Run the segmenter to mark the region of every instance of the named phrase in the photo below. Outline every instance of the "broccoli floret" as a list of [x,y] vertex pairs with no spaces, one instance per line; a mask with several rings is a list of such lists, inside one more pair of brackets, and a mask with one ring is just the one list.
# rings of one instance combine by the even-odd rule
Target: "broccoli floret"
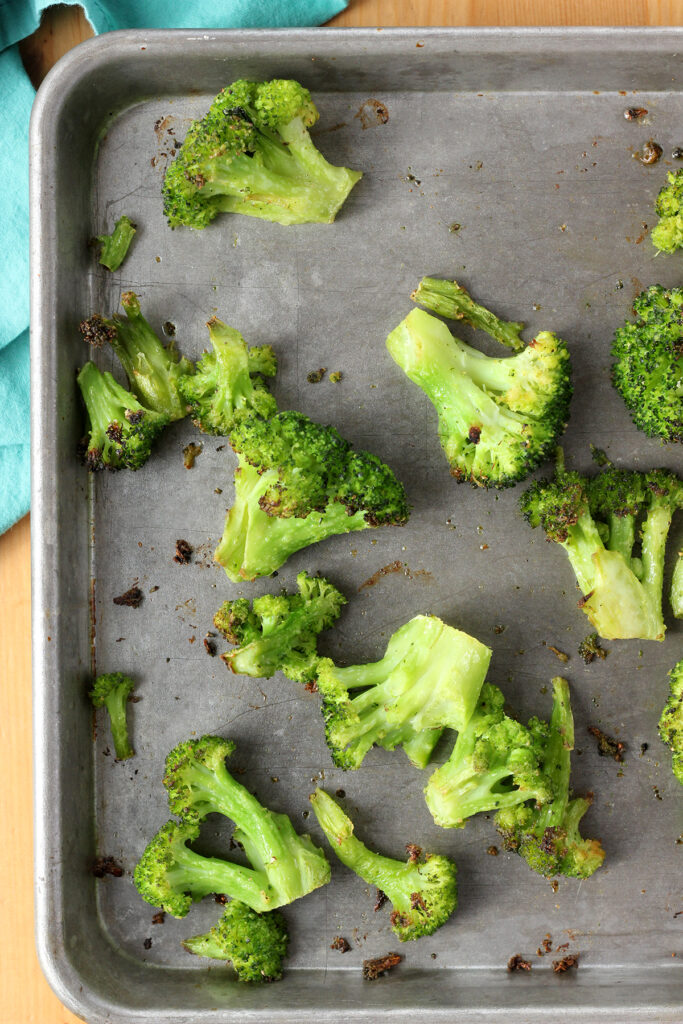
[[136,227],[127,216],[123,215],[116,223],[113,232],[109,235],[104,234],[97,236],[97,241],[101,247],[99,262],[112,272],[119,269],[126,257],[136,231]]
[[164,783],[168,792],[170,810],[185,822],[197,823],[211,813],[220,813],[236,823],[233,839],[240,844],[256,871],[248,872],[249,877],[259,876],[254,883],[258,899],[230,889],[221,889],[214,886],[208,891],[225,892],[243,901],[259,912],[289,903],[329,881],[329,865],[323,853],[315,847],[308,835],[298,836],[288,816],[276,813],[266,808],[229,774],[224,759],[234,751],[233,742],[214,736],[205,736],[200,739],[182,742],[170,752],[166,760]]
[[[683,484],[671,471],[657,470],[646,473],[620,471],[609,465],[592,480],[565,470],[560,452],[555,479],[535,482],[521,498],[521,509],[531,527],[542,526],[549,540],[559,543],[566,551],[583,595],[579,605],[587,615],[600,637],[608,639],[640,638],[663,641],[666,629],[662,613],[662,598],[665,546],[673,514],[683,503]],[[640,537],[640,556],[635,553],[636,539]]]
[[413,618],[393,634],[380,662],[339,668],[328,658],[319,661],[317,683],[321,695],[327,742],[335,764],[344,769],[357,769],[374,744],[392,750],[400,744],[412,763],[421,768],[425,768],[444,727],[463,729],[472,716],[489,664],[492,651],[472,637],[447,625],[435,616],[420,615]]
[[659,722],[659,733],[662,740],[672,751],[672,769],[679,782],[683,785],[683,659],[669,672],[670,684],[670,692]]
[[105,341],[111,344],[125,370],[132,390],[147,408],[165,416],[171,421],[182,419],[186,414],[186,405],[178,391],[178,383],[181,377],[194,372],[194,367],[187,359],[179,357],[173,343],[165,347],[140,312],[138,297],[132,291],[122,294],[121,302],[126,313],[126,318],[115,313],[110,320],[96,314],[81,323],[80,328],[85,340],[92,345],[100,347]]
[[[558,438],[566,426],[572,389],[570,359],[566,344],[549,332],[542,332],[520,352],[504,359],[489,357],[454,337],[443,322],[421,310],[413,310],[387,338],[387,347],[394,360],[425,393],[438,411],[438,435],[454,476],[458,481],[467,481],[480,486],[508,487],[523,479],[554,450]],[[475,322],[498,340],[519,350],[518,324],[505,324],[477,305],[456,282],[424,280],[415,294],[415,300],[442,310],[445,290],[450,289],[454,302],[462,300],[463,312],[452,314]]]
[[252,603],[245,599],[226,601],[215,615],[214,624],[236,648],[221,657],[235,673],[256,677],[268,678],[279,670],[292,681],[310,684],[316,680],[318,663],[317,642],[318,633],[331,626],[338,617],[347,599],[331,584],[321,577],[312,577],[304,571],[297,576],[298,594],[265,595],[254,599]]
[[542,767],[552,784],[553,795],[551,800],[540,807],[525,804],[500,810],[496,817],[496,825],[502,837],[506,849],[516,851],[524,858],[531,869],[547,877],[560,874],[570,877],[586,878],[601,866],[604,859],[604,850],[598,840],[585,840],[580,836],[579,823],[591,804],[592,794],[584,798],[569,799],[570,765],[570,753],[574,745],[574,726],[567,681],[557,676],[553,681],[553,708],[550,723],[543,741]]
[[333,535],[384,525],[404,525],[409,515],[404,489],[391,470],[376,456],[364,451],[354,451],[333,427],[317,424],[298,412],[283,412],[269,420],[252,417],[237,422],[230,439],[240,461],[235,474],[235,501],[228,514],[223,535],[214,557],[222,565],[230,579],[236,582],[269,574],[278,569],[296,551]]
[[432,774],[425,789],[426,802],[436,823],[444,828],[464,827],[466,820],[474,814],[503,807],[515,807],[532,799],[538,804],[546,803],[552,797],[552,788],[547,777],[540,767],[544,729],[544,724],[533,718],[527,728],[503,713],[504,696],[493,684],[484,683],[478,706],[466,725],[459,732],[449,760]]
[[114,744],[116,759],[123,760],[134,756],[134,751],[129,739],[126,715],[126,706],[134,689],[135,684],[131,678],[121,673],[100,674],[96,679],[89,694],[95,708],[106,707],[110,718],[111,733]]
[[670,254],[683,247],[683,168],[667,174],[668,184],[662,187],[658,195],[655,205],[655,209],[660,219],[651,232],[651,239],[653,243],[659,250]]
[[584,638],[579,645],[578,652],[586,664],[589,664],[597,658],[604,660],[608,653],[601,645],[599,638],[597,633],[593,632]]
[[163,188],[164,208],[170,227],[182,225],[203,229],[221,212],[241,213],[286,225],[311,222],[331,223],[362,173],[329,164],[315,146],[307,130],[318,120],[318,112],[307,90],[293,80],[258,82],[239,80],[223,90],[216,98],[205,116],[191,125],[181,148],[166,173]]
[[[612,382],[626,404],[636,427],[652,437],[660,437],[669,442],[683,442],[683,287],[666,289],[659,285],[653,285],[641,293],[633,302],[633,311],[637,319],[635,323],[628,321],[616,331],[611,350],[615,361],[612,368]],[[683,170],[681,181],[683,187]]]
[[234,899],[227,906],[219,922],[206,933],[184,940],[182,945],[189,953],[213,959],[231,962],[240,980],[246,982],[271,982],[282,978],[282,961],[287,954],[288,934],[285,919],[278,910],[265,913],[258,913],[240,901]]
[[249,349],[239,332],[214,317],[207,323],[213,350],[205,353],[197,364],[195,374],[181,377],[178,382],[178,389],[196,426],[206,433],[216,435],[228,435],[239,417],[254,414],[267,418],[277,414],[276,402],[262,380],[262,376],[274,377],[277,367],[277,359],[270,345]]
[[90,471],[96,471],[104,469],[117,470],[123,468],[138,470],[150,456],[153,443],[169,421],[167,416],[151,411],[140,404],[134,395],[124,389],[109,372],[102,372],[91,362],[87,362],[79,372],[77,380],[88,413],[89,423],[89,433],[81,443],[81,452],[84,463]]
[[394,908],[390,918],[392,929],[401,941],[414,940],[433,933],[447,921],[457,908],[456,864],[445,856],[428,854],[421,860],[421,850],[412,844],[408,845],[409,857],[406,863],[373,852],[354,836],[354,824],[332,798],[319,788],[309,798],[317,819],[337,857],[369,885],[375,886],[387,896]]

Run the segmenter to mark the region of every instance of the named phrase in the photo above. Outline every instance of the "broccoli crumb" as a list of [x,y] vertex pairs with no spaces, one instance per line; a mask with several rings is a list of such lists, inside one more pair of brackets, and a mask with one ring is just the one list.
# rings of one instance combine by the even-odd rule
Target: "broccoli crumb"
[[409,862],[414,863],[418,862],[422,853],[422,848],[412,843],[407,843],[406,846],[406,851],[408,854]]
[[569,660],[569,655],[563,652],[556,647],[550,644],[547,644],[548,649],[555,654],[558,659],[563,663],[567,663]]
[[547,933],[542,941],[541,945],[539,947],[536,952],[538,956],[543,956],[548,953],[552,951],[552,939],[551,934]]
[[216,653],[216,645],[214,641],[206,637],[203,640],[203,644],[206,651],[211,657],[215,657]]
[[524,971],[529,972],[532,966],[530,961],[523,958],[521,954],[515,954],[508,960],[507,969],[510,972]]
[[638,107],[629,107],[624,112],[624,119],[631,121],[636,121],[647,115],[648,111],[646,108]]
[[179,564],[190,564],[193,548],[186,540],[178,539],[176,542],[176,548],[173,560]]
[[394,968],[401,962],[402,957],[399,953],[391,952],[383,956],[371,959],[364,960],[362,966],[362,972],[364,980],[375,980],[388,971]]
[[322,367],[317,370],[311,371],[307,374],[306,380],[309,384],[313,384],[320,383],[323,379],[327,371],[327,367]]
[[339,951],[341,953],[345,953],[351,949],[351,945],[344,937],[340,936],[336,936],[330,946],[331,949]]
[[135,608],[138,608],[142,602],[144,596],[142,590],[137,586],[133,586],[126,592],[118,596],[113,598],[113,603],[118,606],[123,606]]
[[329,381],[333,383],[338,383],[342,381],[343,375],[341,371],[333,371],[329,376]]
[[147,937],[144,941],[143,943],[143,947],[146,951],[147,950],[151,949],[152,945],[152,941],[151,937]]
[[120,864],[112,856],[101,856],[94,859],[91,869],[91,874],[97,878],[104,878],[107,874],[116,877],[122,877],[124,873]]
[[640,158],[640,162],[646,165],[653,165],[659,161],[663,153],[662,147],[652,139],[649,139],[643,146]]
[[388,900],[387,896],[381,889],[377,888],[376,891],[376,895],[374,907],[374,912],[379,912]]
[[[591,443],[590,448],[592,458],[598,467],[603,467],[611,464],[610,460],[606,453],[603,449],[596,446]],[[620,282],[622,289],[623,287],[623,282]]]
[[490,845],[486,850],[487,854],[493,856],[497,856],[499,852],[498,848],[494,845]]
[[160,925],[164,923],[166,915],[164,911],[159,911],[153,915],[152,920],[152,924],[156,925]]
[[563,973],[571,969],[578,969],[579,963],[579,954],[571,954],[552,962],[553,973]]
[[185,468],[189,470],[194,467],[196,458],[202,453],[202,445],[191,442],[183,448],[183,463]]
[[600,643],[600,639],[597,633],[592,633],[585,638],[580,644],[578,648],[578,652],[586,664],[589,664],[597,658],[604,660],[609,652],[603,648]]
[[600,756],[608,756],[620,763],[624,761],[624,752],[626,748],[624,743],[609,736],[596,726],[588,726],[588,732],[596,738],[598,745],[598,752]]

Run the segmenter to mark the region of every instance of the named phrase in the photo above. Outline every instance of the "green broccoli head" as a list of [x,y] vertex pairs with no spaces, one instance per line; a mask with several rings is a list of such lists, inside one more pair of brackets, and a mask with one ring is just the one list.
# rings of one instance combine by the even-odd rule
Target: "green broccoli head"
[[123,760],[134,756],[134,751],[129,739],[126,715],[126,707],[135,686],[133,680],[122,673],[100,674],[95,680],[89,695],[92,702],[96,709],[105,706],[109,714],[112,739],[114,743],[116,759]]
[[389,467],[373,454],[354,450],[333,427],[317,424],[298,412],[283,412],[268,420],[251,417],[237,422],[231,434],[231,443],[238,455],[239,463],[235,478],[235,501],[227,517],[223,537],[215,553],[215,558],[234,582],[275,572],[295,551],[333,535],[387,524],[404,525],[409,515],[404,489]]
[[239,80],[218,94],[205,116],[191,125],[181,148],[166,173],[163,187],[164,209],[171,227],[184,225],[199,229],[206,227],[219,212],[236,212],[283,224],[332,221],[362,174],[329,164],[313,144],[308,130],[319,117],[308,91],[294,80],[259,82]]
[[672,751],[672,769],[679,782],[683,785],[683,659],[674,666],[669,674],[670,682],[670,691],[664,708],[659,721],[659,733],[662,740]]
[[[633,303],[635,323],[628,321],[616,331],[612,345],[612,354],[615,360],[612,369],[612,379],[614,386],[626,403],[636,427],[652,437],[659,437],[668,442],[683,442],[683,287],[666,289],[659,285],[652,285],[640,294]],[[683,171],[679,171],[681,185],[683,189]]]
[[141,468],[150,456],[153,444],[169,421],[167,416],[151,411],[140,404],[134,395],[124,389],[108,371],[102,372],[91,362],[87,362],[79,372],[77,380],[88,413],[89,431],[80,446],[83,462],[90,471],[98,471],[104,469],[117,470],[123,468],[134,470]]
[[244,599],[225,602],[216,614],[214,624],[237,648],[221,656],[232,671],[250,676],[268,678],[280,670],[293,681],[311,685],[316,681],[318,659],[317,638],[321,631],[330,627],[338,617],[347,599],[323,577],[312,577],[303,571],[297,577],[298,594],[267,595],[254,599],[252,605]]
[[215,858],[205,858],[191,850],[186,844],[198,839],[199,829],[196,824],[168,821],[147,845],[134,871],[134,884],[144,900],[177,918],[185,917],[193,902],[201,899],[213,891],[221,893],[226,880],[220,873],[220,866]]
[[566,345],[550,332],[542,332],[523,351],[504,359],[488,357],[453,336],[445,324],[422,310],[413,310],[387,338],[387,347],[394,360],[425,393],[437,410],[439,437],[454,478],[481,486],[508,487],[523,479],[554,451],[558,438],[566,426],[572,389],[570,359]]
[[[232,741],[216,736],[208,735],[196,740],[188,740],[180,743],[166,756],[164,780],[168,793],[170,811],[185,821],[201,822],[211,812],[227,813],[232,784],[236,785],[238,791],[242,789],[227,772],[224,761],[234,753],[235,745]],[[227,804],[222,811],[223,803]]]
[[544,728],[540,746],[540,767],[548,780],[552,797],[541,805],[528,801],[514,806],[502,807],[496,816],[496,824],[506,849],[520,853],[532,870],[547,877],[560,874],[570,877],[587,878],[603,863],[604,852],[598,840],[585,840],[580,836],[579,825],[592,800],[592,795],[582,798],[569,799],[570,781],[570,753],[574,746],[574,728],[568,682],[560,676],[553,679],[553,708],[549,725]]
[[354,824],[332,798],[319,788],[309,798],[317,819],[337,857],[369,885],[377,886],[393,904],[393,911],[390,917],[392,929],[402,941],[414,940],[431,934],[444,924],[457,908],[456,864],[445,856],[428,854],[423,859],[421,850],[413,844],[406,846],[409,853],[407,863],[374,853],[354,836]]
[[231,962],[239,980],[246,982],[272,982],[282,978],[282,961],[286,955],[289,939],[285,919],[279,911],[257,913],[241,901],[233,900],[227,906],[219,922],[206,933],[184,940],[182,945],[189,953],[213,959]]
[[380,661],[363,665],[338,667],[329,659],[319,659],[317,681],[321,695],[327,743],[336,766],[345,769],[357,769],[374,744],[390,750],[400,745],[416,767],[424,768],[444,728],[463,729],[474,712],[491,657],[491,650],[474,638],[445,624],[437,616],[415,616],[393,634]]
[[683,168],[667,174],[667,184],[663,186],[658,195],[655,205],[655,209],[660,219],[651,232],[651,239],[654,245],[661,251],[671,254],[683,247]]
[[171,421],[182,419],[186,414],[186,405],[179,392],[179,382],[181,378],[194,372],[194,368],[188,360],[179,356],[173,343],[165,347],[142,314],[138,297],[132,292],[126,292],[120,297],[126,316],[122,317],[115,313],[109,320],[96,313],[80,324],[81,333],[89,344],[98,347],[107,342],[112,346],[127,375],[131,389],[146,408],[166,417]]
[[553,787],[540,765],[543,743],[543,725],[535,719],[526,727],[503,713],[504,698],[500,690],[491,684],[484,682],[478,706],[466,726],[459,732],[450,759],[430,776],[425,791],[426,802],[436,823],[445,828],[464,827],[466,820],[474,814],[499,808],[518,806],[531,800],[540,805],[552,799]]
[[277,360],[271,346],[249,349],[239,332],[214,317],[207,323],[214,351],[205,353],[197,364],[195,374],[181,377],[178,383],[180,395],[186,403],[194,423],[205,433],[216,435],[228,435],[237,421],[245,416],[254,415],[267,418],[277,414],[277,404],[262,380],[262,376],[273,376],[277,368]]

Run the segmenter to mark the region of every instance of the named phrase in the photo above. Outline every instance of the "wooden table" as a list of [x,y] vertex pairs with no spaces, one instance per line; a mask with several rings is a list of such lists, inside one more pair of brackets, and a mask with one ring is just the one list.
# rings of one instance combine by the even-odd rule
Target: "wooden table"
[[[28,516],[0,539],[0,655],[4,667],[0,697],[0,776],[3,780],[3,823],[0,841],[0,960],[4,980],[0,1003],[0,1024],[76,1024],[77,1018],[65,1010],[49,989],[41,973],[34,950],[33,927],[31,743],[30,577],[29,524]],[[474,0],[350,0],[349,9],[331,22],[332,26],[463,25],[678,25],[683,24],[683,0]],[[36,85],[60,56],[92,34],[79,8],[60,7],[48,11],[39,30],[21,46],[26,66]]]

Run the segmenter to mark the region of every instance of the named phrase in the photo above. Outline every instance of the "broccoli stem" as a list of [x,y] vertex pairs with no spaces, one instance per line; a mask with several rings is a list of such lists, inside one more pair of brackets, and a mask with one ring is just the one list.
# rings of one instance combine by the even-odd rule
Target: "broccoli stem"
[[[539,811],[538,820],[539,829],[564,825],[568,805],[570,774],[570,753],[574,745],[574,727],[568,682],[560,676],[553,679],[553,707],[550,722],[550,731],[544,747],[543,762],[544,770],[553,782],[554,798]],[[577,827],[581,815],[576,820]]]
[[649,511],[642,528],[642,585],[647,595],[654,614],[662,620],[662,599],[665,552],[667,539],[672,519],[672,507],[654,504]]
[[679,619],[683,618],[683,553],[679,552],[673,575],[670,598],[672,610],[675,617]]
[[631,515],[622,516],[611,514],[609,518],[609,537],[608,546],[610,550],[619,552],[628,564],[632,564],[632,552],[635,541],[635,517]]
[[125,258],[136,231],[136,228],[127,216],[123,215],[116,223],[113,232],[109,235],[104,234],[96,237],[101,246],[99,263],[112,272],[118,270]]
[[183,844],[174,851],[174,866],[167,871],[168,881],[172,888],[180,893],[184,890],[190,891],[193,899],[197,901],[212,893],[228,894],[246,903],[256,910],[267,910],[276,896],[265,873],[244,867],[218,858],[204,857]]
[[560,542],[567,554],[581,590],[585,596],[593,590],[595,583],[596,571],[593,553],[604,550],[604,546],[598,529],[590,514],[586,513],[578,518],[577,523],[568,527],[566,540]]
[[126,410],[136,411],[140,409],[131,394],[122,387],[108,371],[100,372],[92,362],[88,360],[79,372],[77,380],[82,393],[90,421],[93,442],[106,445],[107,430],[111,425],[124,423]]
[[496,340],[518,352],[526,346],[520,337],[520,333],[524,326],[522,322],[506,322],[501,320],[494,314],[474,301],[465,289],[455,281],[448,281],[426,277],[422,279],[417,289],[412,296],[414,301],[449,319],[464,320],[476,328],[483,330]]
[[411,764],[420,769],[424,769],[431,759],[435,747],[444,731],[442,728],[427,728],[403,738],[400,743]]
[[104,703],[109,713],[112,738],[114,743],[116,759],[123,760],[134,756],[134,750],[129,740],[126,715],[126,709],[129,693],[127,689],[115,687],[105,699]]

